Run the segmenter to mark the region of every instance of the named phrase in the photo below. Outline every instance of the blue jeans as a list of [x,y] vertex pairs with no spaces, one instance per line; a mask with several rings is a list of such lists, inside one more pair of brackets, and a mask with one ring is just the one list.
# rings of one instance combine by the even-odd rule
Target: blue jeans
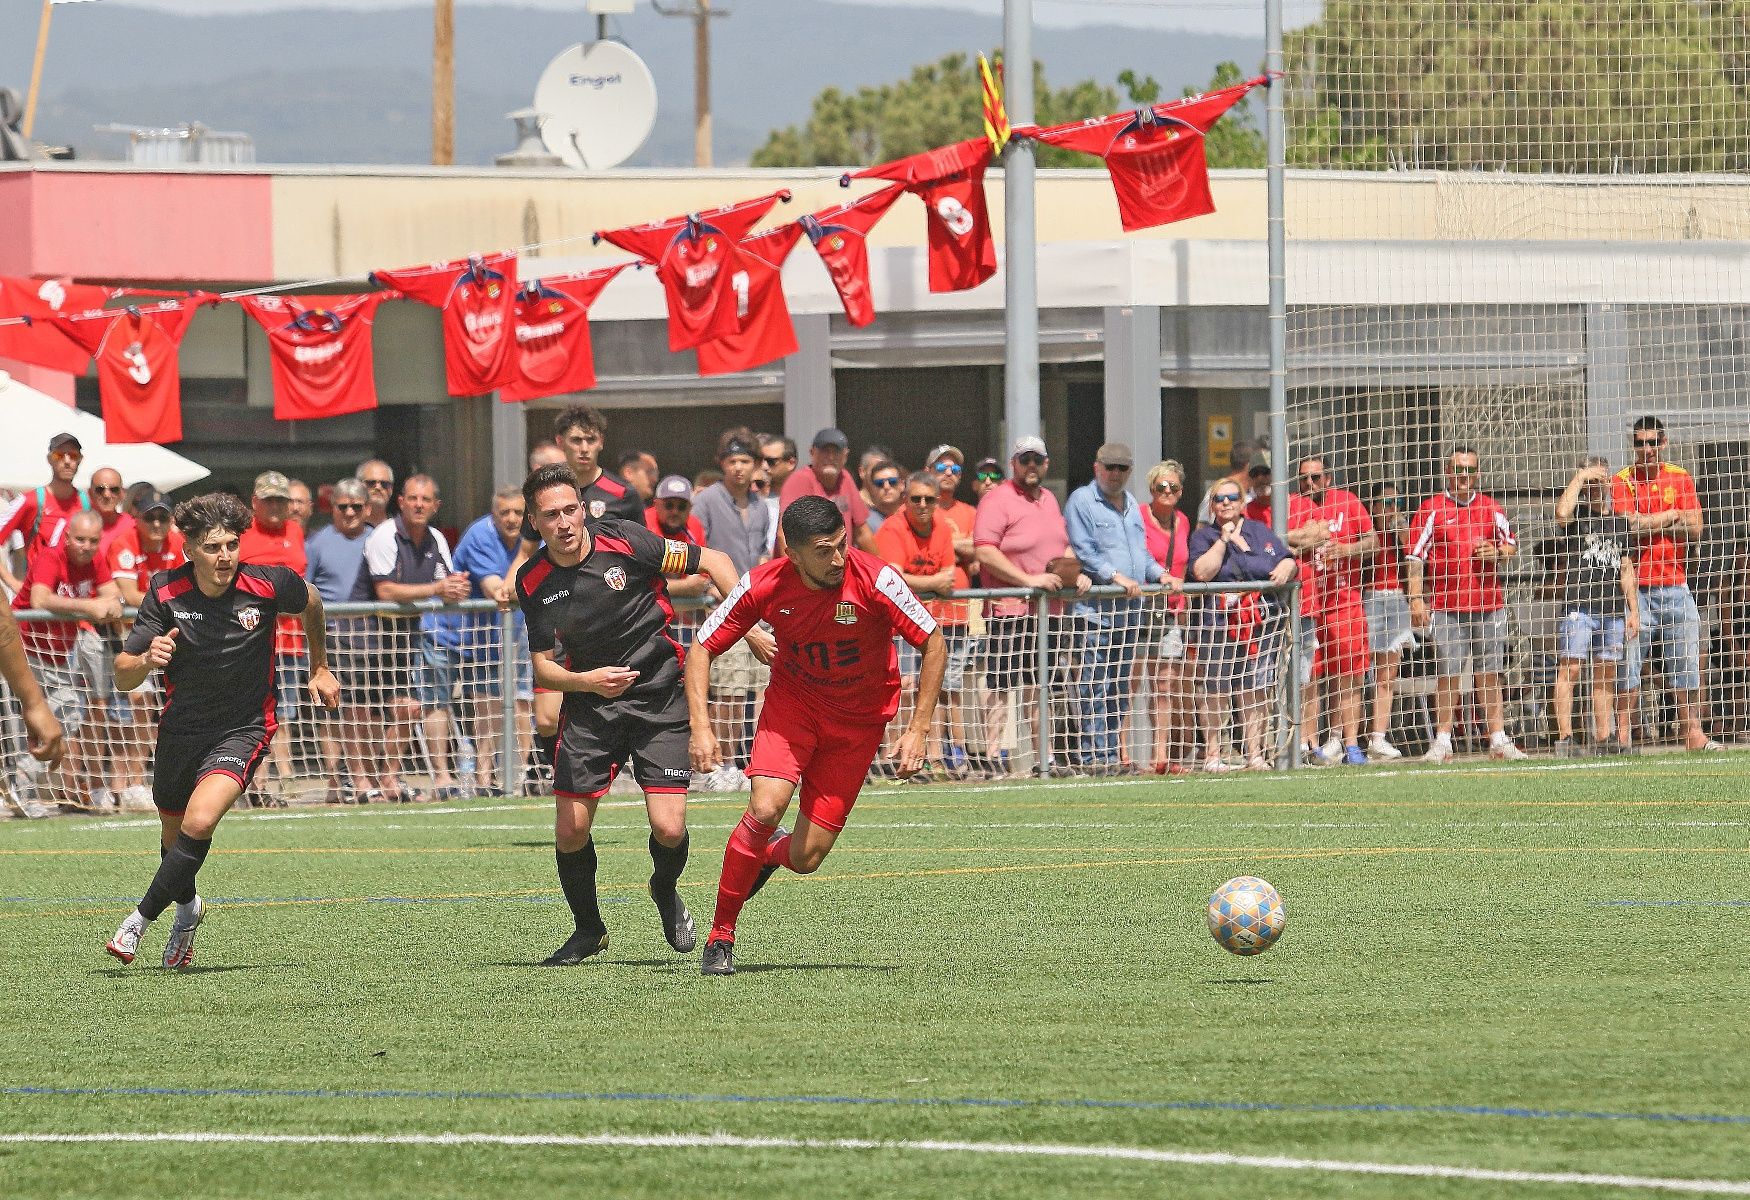
[[1143,626],[1141,602],[1126,599],[1097,602],[1103,624],[1084,618],[1081,623],[1081,649],[1080,675],[1077,689],[1082,721],[1082,766],[1117,765],[1120,756],[1119,733],[1129,699],[1129,686]]
[[1619,677],[1619,687],[1626,692],[1641,687],[1642,663],[1656,653],[1668,686],[1677,691],[1694,691],[1700,688],[1699,666],[1701,639],[1700,615],[1692,594],[1686,585],[1643,587],[1639,592],[1641,625],[1639,638],[1628,643]]

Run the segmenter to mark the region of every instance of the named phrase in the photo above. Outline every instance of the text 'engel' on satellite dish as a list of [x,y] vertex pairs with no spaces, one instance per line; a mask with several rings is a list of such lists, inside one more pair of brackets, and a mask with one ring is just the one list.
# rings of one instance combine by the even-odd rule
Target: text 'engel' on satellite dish
[[599,170],[615,167],[634,155],[647,139],[656,119],[657,101],[654,78],[644,61],[623,43],[606,40],[570,46],[555,57],[544,70],[536,86],[533,106],[541,115],[541,139],[550,152],[574,169]]

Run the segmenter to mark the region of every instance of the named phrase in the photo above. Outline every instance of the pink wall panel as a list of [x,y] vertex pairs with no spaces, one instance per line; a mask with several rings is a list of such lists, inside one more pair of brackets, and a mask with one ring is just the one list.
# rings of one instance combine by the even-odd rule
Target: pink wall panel
[[42,171],[30,173],[32,230],[28,263],[4,268],[11,274],[64,274],[92,280],[109,278],[147,281],[256,280],[272,278],[271,179],[265,175],[118,172],[112,173]]
[[0,172],[0,274],[27,275],[30,258],[32,224],[33,174],[23,171]]

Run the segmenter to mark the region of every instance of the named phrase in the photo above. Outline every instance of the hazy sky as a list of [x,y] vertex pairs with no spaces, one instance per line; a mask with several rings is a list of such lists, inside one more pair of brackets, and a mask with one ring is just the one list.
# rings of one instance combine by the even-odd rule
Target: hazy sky
[[[1035,22],[1042,26],[1133,25],[1231,33],[1250,33],[1261,29],[1263,0],[1033,0]],[[419,0],[124,0],[130,4],[192,14],[321,7],[372,9],[414,7]],[[999,15],[1003,9],[1002,0],[839,0],[845,2],[883,6],[951,8]],[[502,0],[504,4],[585,13],[584,0]],[[1284,0],[1290,27],[1316,16],[1318,0]],[[732,13],[740,5],[758,4],[758,0],[719,0]],[[501,0],[459,0],[462,4],[492,4]],[[637,0],[640,10],[648,8],[647,0]]]

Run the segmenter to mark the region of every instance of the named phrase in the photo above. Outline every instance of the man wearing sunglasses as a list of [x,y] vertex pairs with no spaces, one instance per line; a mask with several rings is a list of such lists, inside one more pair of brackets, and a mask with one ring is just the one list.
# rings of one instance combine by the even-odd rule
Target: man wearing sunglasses
[[[16,532],[23,534],[26,565],[42,550],[62,544],[68,523],[74,513],[91,508],[90,498],[73,483],[83,461],[81,442],[73,435],[65,432],[53,435],[48,444],[47,461],[52,471],[48,485],[25,492],[8,508],[0,525],[0,547]],[[14,595],[22,588],[20,578],[12,573],[8,555],[0,551],[0,581]]]
[[1642,661],[1657,650],[1661,669],[1672,692],[1686,750],[1711,752],[1722,748],[1703,731],[1700,704],[1701,624],[1696,602],[1687,584],[1684,559],[1689,545],[1700,540],[1705,522],[1692,476],[1680,466],[1662,461],[1667,442],[1664,424],[1654,415],[1638,417],[1631,430],[1635,462],[1612,479],[1612,503],[1616,512],[1625,516],[1637,539],[1640,637],[1628,639],[1618,698],[1618,737],[1621,746],[1629,746],[1639,694]]
[[355,477],[367,491],[368,505],[364,515],[364,525],[373,529],[387,519],[391,500],[394,494],[395,478],[393,470],[387,463],[379,459],[372,459],[361,463],[356,470]]
[[868,485],[870,497],[868,527],[872,534],[876,534],[888,520],[898,514],[904,506],[905,473],[900,466],[889,459],[882,458],[871,466],[868,472]]
[[[382,709],[386,699],[383,673],[378,657],[380,645],[374,618],[363,616],[331,616],[326,621],[331,667],[341,685],[342,706],[335,721],[324,712],[322,742],[328,777],[328,801],[339,803],[365,803],[389,797],[383,786],[381,753],[393,724],[386,721]],[[373,491],[356,477],[335,482],[331,499],[331,523],[305,538],[306,580],[327,605],[374,599],[363,564],[370,527],[366,523]]]
[[1124,597],[1080,600],[1074,609],[1084,652],[1078,689],[1082,721],[1080,767],[1097,776],[1120,774],[1125,756],[1119,738],[1127,698],[1125,694],[1141,635],[1143,612],[1141,586],[1161,581],[1163,569],[1149,553],[1140,505],[1128,490],[1135,458],[1128,445],[1107,442],[1096,450],[1093,481],[1070,494],[1064,512],[1070,547],[1092,582],[1124,589]]
[[1479,458],[1474,449],[1462,445],[1451,452],[1447,467],[1448,490],[1423,502],[1412,524],[1411,547],[1405,559],[1407,591],[1414,627],[1431,631],[1436,656],[1436,738],[1423,759],[1440,764],[1453,758],[1452,734],[1457,718],[1461,677],[1467,659],[1472,663],[1475,686],[1490,730],[1490,758],[1517,762],[1527,757],[1504,733],[1502,674],[1509,627],[1498,565],[1517,553],[1517,539],[1500,504],[1479,490]]
[[[172,504],[168,498],[149,485],[136,497],[134,526],[111,542],[105,555],[111,574],[125,604],[136,608],[143,602],[153,574],[172,570],[187,560],[182,533],[172,525]],[[150,787],[146,784],[145,757],[151,738],[150,728],[154,685],[150,679],[133,694],[142,704],[114,705],[116,720],[126,726],[126,733],[119,739],[114,772],[121,809],[132,811],[152,810]],[[113,661],[109,677],[113,680]]]
[[987,494],[1002,483],[1005,478],[1002,463],[994,457],[987,457],[980,460],[973,469],[972,478],[972,490],[974,507]]
[[[88,697],[89,724],[85,732],[89,743],[116,749],[109,762],[110,776],[106,785],[100,782],[92,796],[94,807],[105,809],[117,807],[119,797],[144,780],[143,773],[137,781],[130,777],[126,731],[134,724],[134,713],[128,697],[114,687],[113,658],[122,648],[123,627],[118,623],[100,625],[81,621],[77,633],[73,655],[76,674]],[[120,472],[104,466],[92,472],[89,487],[91,509],[103,522],[96,556],[107,565],[112,562],[111,551],[119,539],[135,531],[135,519],[123,509],[126,490]],[[101,777],[103,766],[93,763],[93,777]],[[144,745],[139,750],[143,765]]]
[[1321,568],[1315,615],[1318,646],[1313,662],[1314,686],[1323,680],[1333,739],[1323,749],[1324,757],[1363,766],[1368,760],[1359,743],[1362,685],[1368,665],[1369,647],[1361,591],[1364,568],[1379,544],[1372,519],[1359,497],[1346,489],[1331,486],[1331,473],[1324,457],[1311,454],[1298,463],[1298,487],[1312,506],[1310,520],[1322,523],[1326,537],[1316,554]]

